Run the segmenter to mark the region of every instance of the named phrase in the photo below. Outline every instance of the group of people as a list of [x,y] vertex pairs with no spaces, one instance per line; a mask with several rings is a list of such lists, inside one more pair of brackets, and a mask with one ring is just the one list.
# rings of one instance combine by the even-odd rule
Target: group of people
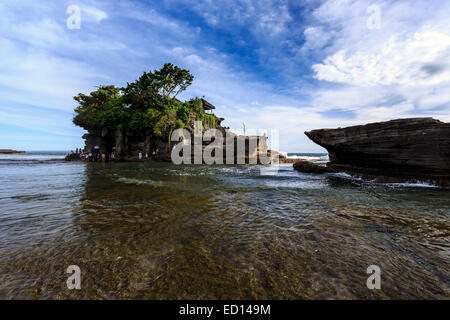
[[[94,149],[88,152],[86,149],[76,148],[74,152],[73,149],[66,157],[66,161],[79,160],[93,162],[105,162],[114,161],[118,159],[117,153],[115,147],[112,148],[111,152],[107,153],[102,151],[99,147],[94,147]],[[138,153],[138,158],[140,161],[149,159],[149,154],[147,153],[143,154],[143,153],[140,149]],[[159,156],[159,150],[157,149],[152,152],[152,156]]]
[[74,155],[79,155],[83,152],[82,150],[84,149],[80,148],[78,149],[77,147],[75,150],[75,153],[72,149],[69,154],[69,155],[76,156]]
[[94,150],[93,152],[83,153],[82,152],[81,158],[82,160],[92,162],[107,162],[116,160],[116,149],[115,147],[108,153],[102,152],[99,148]]
[[[143,160],[143,156],[144,156],[142,152],[143,151],[139,151],[138,155],[138,159],[141,160]],[[152,152],[152,156],[158,156],[159,154],[159,150],[157,149]],[[148,159],[149,156],[148,153],[145,153],[145,159]]]
[[65,159],[66,161],[79,160],[83,154],[83,152],[82,148],[76,148],[75,151],[71,150],[69,154],[66,155]]
[[73,149],[66,157],[67,162],[68,161],[75,160],[79,160],[93,162],[104,162],[117,160],[115,146],[110,153],[105,153],[100,150],[101,149],[97,147],[92,151],[88,152],[84,149],[80,148],[76,148],[74,152]]

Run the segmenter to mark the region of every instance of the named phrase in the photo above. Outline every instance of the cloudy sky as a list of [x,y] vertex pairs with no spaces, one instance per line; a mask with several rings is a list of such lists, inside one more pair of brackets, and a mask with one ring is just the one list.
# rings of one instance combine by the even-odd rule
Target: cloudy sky
[[[307,139],[302,132],[315,128],[336,127],[400,118],[429,116],[450,122],[450,2],[438,0],[425,1],[329,0],[284,1],[220,0],[111,1],[77,0],[64,1],[0,0],[0,147],[29,150],[67,150],[83,145],[81,137],[83,130],[72,125],[74,102],[72,97],[80,92],[88,93],[100,85],[112,84],[122,86],[138,77],[142,72],[159,68],[166,62],[172,62],[191,71],[195,77],[194,83],[181,98],[186,99],[196,96],[203,96],[217,107],[215,114],[225,118],[224,125],[240,129],[244,121],[247,130],[280,130],[280,151],[297,152],[319,152],[323,150]],[[80,7],[80,29],[68,28],[69,6]]]

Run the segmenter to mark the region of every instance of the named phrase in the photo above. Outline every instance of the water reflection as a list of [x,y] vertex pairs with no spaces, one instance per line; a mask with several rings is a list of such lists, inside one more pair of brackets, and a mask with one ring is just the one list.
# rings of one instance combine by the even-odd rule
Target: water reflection
[[[1,189],[0,203],[6,209],[0,219],[1,236],[0,263],[0,297],[15,298],[95,298],[206,299],[391,298],[449,298],[449,216],[450,200],[449,191],[367,185],[338,177],[301,174],[286,166],[282,166],[277,176],[260,176],[258,167],[230,166],[176,166],[164,163],[114,164],[87,163],[18,169],[6,179],[14,180],[14,190]],[[65,269],[72,264],[78,264],[82,271],[82,291],[69,291],[65,286]],[[373,263],[382,268],[382,291],[369,291],[366,286],[366,268]]]

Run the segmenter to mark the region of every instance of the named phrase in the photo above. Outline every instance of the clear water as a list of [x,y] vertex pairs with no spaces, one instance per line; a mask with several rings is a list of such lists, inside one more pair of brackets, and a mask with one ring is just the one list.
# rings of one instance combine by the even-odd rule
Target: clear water
[[[167,163],[66,163],[57,158],[35,159],[0,159],[0,298],[49,299],[180,299],[312,299],[449,298],[450,226],[450,190],[417,185],[376,185],[356,180],[344,175],[314,175],[295,172],[290,164],[282,165],[277,175],[261,175],[259,166],[177,166]],[[82,275],[81,290],[67,290],[65,269],[70,265],[79,265]],[[381,267],[381,290],[368,290],[366,269],[370,264]]]

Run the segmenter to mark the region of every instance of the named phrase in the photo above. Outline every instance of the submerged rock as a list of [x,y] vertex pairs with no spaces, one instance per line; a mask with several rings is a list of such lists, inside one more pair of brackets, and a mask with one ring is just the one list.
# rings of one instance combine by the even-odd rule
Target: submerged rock
[[403,179],[414,179],[431,181],[441,185],[448,185],[450,180],[450,123],[446,123],[430,118],[410,118],[335,129],[325,129],[313,130],[305,133],[310,139],[328,150],[330,161],[328,169],[335,172],[341,171],[360,174],[372,177],[393,177]]
[[323,173],[332,172],[332,171],[329,167],[317,165],[311,162],[303,160],[299,161],[298,161],[293,164],[294,169],[302,172],[309,173],[314,173],[321,174]]

